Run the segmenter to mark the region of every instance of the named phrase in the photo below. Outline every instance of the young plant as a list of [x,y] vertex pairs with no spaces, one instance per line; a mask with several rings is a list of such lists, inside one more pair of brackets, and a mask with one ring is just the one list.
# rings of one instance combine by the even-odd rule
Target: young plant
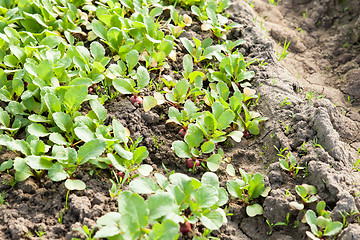
[[259,124],[260,122],[268,120],[268,118],[266,117],[261,117],[259,113],[254,111],[249,111],[245,104],[241,104],[244,114],[245,118],[242,117],[238,115],[239,117],[236,122],[239,126],[239,130],[244,132],[244,136],[248,136],[250,132],[250,134],[257,135],[260,133]]
[[183,15],[179,15],[175,8],[173,6],[169,6],[170,10],[170,15],[171,19],[175,25],[173,25],[169,23],[168,26],[172,34],[175,38],[177,38],[181,35],[180,34],[184,32],[184,30],[183,30],[185,26],[190,26],[192,23],[192,19],[189,15],[185,14]]
[[153,107],[157,105],[157,101],[154,97],[150,96],[142,97],[139,94],[144,88],[148,86],[150,79],[149,73],[145,67],[140,66],[137,70],[135,76],[132,77],[134,78],[116,78],[113,80],[113,84],[114,88],[122,94],[132,94],[130,101],[134,104],[136,103],[140,105],[143,104],[144,110],[148,111]]
[[299,210],[303,210],[304,208],[304,204],[308,204],[317,201],[318,197],[314,196],[317,192],[317,190],[315,186],[310,185],[306,184],[301,184],[303,185],[297,185],[295,188],[295,190],[298,195],[302,200],[302,203],[299,203],[295,201],[293,201],[289,203],[292,208]]
[[169,92],[168,91],[165,95],[166,100],[173,104],[177,107],[179,104],[184,103],[187,98],[192,94],[197,91],[199,90],[197,89],[196,89],[193,91],[190,90],[190,86],[189,82],[185,79],[180,79],[182,80],[178,81],[174,88]]
[[233,28],[237,28],[241,27],[241,25],[237,23],[230,23],[229,25],[225,25],[228,23],[228,18],[216,13],[213,9],[209,8],[206,8],[206,11],[208,19],[206,22],[205,20],[201,26],[201,30],[206,31],[211,30],[215,37],[223,39],[226,39],[226,34]]
[[290,152],[285,156],[283,155],[277,155],[281,157],[279,160],[280,166],[283,170],[287,171],[292,177],[296,178],[297,175],[300,169],[304,169],[304,167],[299,167],[299,164],[296,163],[296,159],[294,155]]
[[[246,212],[248,216],[253,217],[257,215],[261,215],[263,213],[263,209],[260,204],[254,203],[255,199],[261,196],[266,197],[270,190],[270,187],[265,187],[264,180],[262,175],[258,173],[254,174],[254,175],[246,173],[243,169],[239,168],[240,174],[241,174],[241,178],[236,177],[232,180],[227,180],[227,188],[229,192],[233,197],[238,198],[246,205]],[[227,168],[228,175],[235,176],[235,171],[233,167],[229,164]]]
[[[134,193],[128,191],[124,191],[119,194],[119,211],[108,213],[97,220],[97,225],[100,226],[100,230],[96,232],[94,238],[118,238],[129,236],[134,239],[144,238],[155,239],[177,239],[180,233],[184,235],[191,231],[191,224],[195,224],[199,219],[206,228],[213,230],[218,230],[226,221],[225,213],[220,207],[227,203],[228,199],[227,193],[223,188],[219,187],[219,181],[217,175],[210,173],[205,173],[200,181],[178,173],[171,174],[168,178],[156,172],[155,176],[156,182],[150,178],[138,178],[131,181],[129,187]],[[146,200],[138,194],[149,194]]]
[[308,210],[305,215],[306,222],[310,227],[311,231],[306,231],[306,235],[313,240],[319,240],[326,236],[333,236],[339,233],[343,227],[342,223],[337,221],[333,222],[331,218],[322,216],[321,215],[317,217],[315,212],[312,210]]
[[201,114],[196,106],[192,101],[188,99],[186,101],[184,105],[184,109],[180,112],[177,108],[173,107],[170,107],[168,112],[169,120],[166,122],[174,122],[182,126],[184,130],[183,129],[184,136],[190,123],[194,123],[196,120]]
[[248,82],[244,82],[245,80],[249,80],[253,78],[255,74],[253,71],[247,71],[246,67],[248,66],[242,54],[236,52],[229,55],[222,59],[219,66],[219,71],[209,70],[210,75],[209,76],[209,81],[222,81],[226,83],[230,87],[233,82],[243,87],[246,87],[250,85]]
[[213,41],[210,37],[202,41],[194,37],[193,38],[194,43],[189,40],[190,39],[184,38],[180,38],[180,40],[185,48],[188,52],[193,58],[196,64],[206,59],[210,60],[211,59],[222,50],[220,45],[214,45],[212,46]]
[[208,166],[211,171],[216,171],[222,159],[221,153],[211,155],[208,159],[203,159],[200,157],[204,154],[210,154],[214,152],[215,148],[215,144],[211,141],[204,141],[204,136],[201,130],[197,125],[193,124],[189,124],[187,131],[184,137],[184,141],[177,140],[172,143],[172,148],[177,156],[181,158],[188,158],[187,166],[194,169],[194,165],[199,165],[198,161],[206,161]]
[[240,142],[243,135],[243,131],[230,131],[230,133],[227,132],[227,128],[229,128],[235,117],[235,113],[231,109],[227,109],[219,102],[214,102],[211,107],[213,112],[206,111],[202,113],[204,114],[197,119],[197,124],[201,130],[207,140],[215,143],[219,142],[223,142],[228,138],[226,137],[231,137],[235,142]]
[[[289,46],[290,42],[289,40],[288,43],[286,38],[284,44],[284,45],[281,53],[278,53],[278,60],[280,61],[286,58],[286,56],[290,53],[287,50]],[[280,46],[280,43],[279,44]]]

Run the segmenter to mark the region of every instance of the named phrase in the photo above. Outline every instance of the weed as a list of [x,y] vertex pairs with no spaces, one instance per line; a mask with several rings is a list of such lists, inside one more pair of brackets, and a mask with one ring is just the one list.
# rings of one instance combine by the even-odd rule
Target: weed
[[359,215],[359,211],[353,210],[349,213],[344,211],[345,212],[341,211],[340,210],[340,215],[341,215],[343,219],[343,223],[342,223],[344,228],[346,228],[348,226],[348,222],[346,220],[347,217],[350,217],[354,215]]
[[304,32],[304,30],[302,28],[296,27],[296,30],[300,32],[302,35]]
[[164,140],[162,141],[160,140],[160,136],[157,136],[155,134],[152,138],[156,148],[159,149],[159,147],[166,141]]
[[[290,53],[287,51],[290,43],[291,42],[286,40],[288,39],[285,39],[285,40],[282,51],[281,53],[277,53],[278,57],[278,61],[280,61],[286,58],[286,56]],[[279,47],[281,43],[282,42],[279,42]]]
[[306,95],[305,99],[308,100],[311,105],[312,105],[312,100],[314,97],[318,99],[324,98],[326,96],[322,95],[314,96],[319,92],[315,91],[314,91],[311,89],[310,91],[306,93]]
[[315,148],[322,148],[323,150],[323,148],[319,143],[318,145],[318,140],[316,136],[315,136],[312,141],[311,143],[314,147]]
[[269,4],[272,5],[277,6],[280,2],[280,0],[269,0]]
[[303,156],[305,156],[307,153],[307,147],[305,145],[305,141],[304,141],[300,150],[301,150],[301,151],[300,155]]
[[46,231],[44,231],[42,226],[40,226],[40,230],[38,231],[35,230],[36,235],[42,239],[42,235],[43,237],[46,233]]
[[270,229],[269,232],[266,233],[269,235],[271,235],[273,231],[273,228],[277,226],[288,226],[290,221],[290,213],[288,213],[286,217],[286,221],[284,222],[271,223],[268,219],[266,219],[266,223],[267,223]]
[[349,103],[351,103],[355,101],[355,99],[351,99],[351,97],[349,96],[347,96],[346,101]]
[[307,18],[308,10],[307,8],[303,13],[302,11],[302,16],[306,19]]
[[281,157],[282,157],[284,152],[289,149],[287,148],[282,149],[284,148],[282,148],[278,149],[274,144],[274,148],[278,151],[278,154],[277,155]]
[[[95,238],[93,237],[94,233],[94,232],[96,228],[94,228],[90,231],[88,227],[85,225],[84,224],[83,228],[76,228],[72,229],[80,232],[86,237],[86,240],[94,240]],[[72,240],[81,240],[76,238],[75,238]]]
[[280,105],[282,107],[285,105],[291,105],[291,102],[288,101],[288,97],[287,97],[284,99],[285,100],[281,102]]
[[7,193],[4,191],[0,193],[0,207],[5,204],[8,205],[8,201],[7,203],[5,200]]

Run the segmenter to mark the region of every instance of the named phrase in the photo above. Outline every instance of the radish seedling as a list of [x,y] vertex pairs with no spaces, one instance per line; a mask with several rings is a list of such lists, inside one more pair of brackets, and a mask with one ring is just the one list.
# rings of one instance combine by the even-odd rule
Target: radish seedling
[[[265,188],[263,176],[261,174],[257,173],[253,175],[247,173],[239,167],[240,175],[241,173],[241,178],[237,178],[236,176],[234,180],[227,180],[227,188],[229,192],[232,196],[240,199],[243,203],[247,205],[246,209],[246,213],[251,217],[262,214],[263,210],[262,206],[256,203],[250,205],[255,199],[261,196],[266,197],[270,190],[269,186]],[[235,176],[235,171],[233,167],[228,167],[228,172],[233,176]]]
[[296,159],[294,155],[290,152],[285,156],[280,154],[277,155],[281,157],[279,160],[280,166],[283,170],[287,171],[290,175],[292,177],[296,178],[297,174],[298,174],[299,170],[304,169],[304,167],[299,167],[299,164],[296,164]]
[[[310,239],[315,240],[319,240],[326,236],[333,236],[339,233],[343,227],[342,223],[337,221],[333,222],[329,215],[324,215],[318,214],[321,215],[317,217],[315,212],[312,210],[308,210],[305,215],[305,218],[306,222],[310,227],[311,231],[306,231],[306,234]],[[320,213],[324,208],[325,202],[321,201],[322,202],[319,202],[317,206],[317,210],[321,210]],[[321,206],[318,205],[321,204]]]
[[318,197],[314,196],[317,192],[317,190],[315,186],[310,185],[306,184],[301,184],[303,185],[297,185],[295,188],[295,190],[299,197],[301,197],[302,201],[302,203],[299,203],[295,201],[293,201],[289,203],[292,208],[299,210],[303,210],[304,208],[304,204],[309,204],[314,202],[317,201]]

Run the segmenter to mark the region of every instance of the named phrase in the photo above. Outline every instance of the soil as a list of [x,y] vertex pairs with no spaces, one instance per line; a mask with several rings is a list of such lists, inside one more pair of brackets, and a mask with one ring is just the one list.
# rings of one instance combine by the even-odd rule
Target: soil
[[[256,74],[253,84],[261,97],[255,109],[270,119],[261,126],[261,134],[255,137],[245,138],[240,142],[224,146],[226,155],[236,169],[240,167],[248,172],[260,172],[265,176],[266,182],[272,189],[268,197],[259,200],[264,208],[263,216],[247,217],[244,206],[234,199],[229,202],[230,212],[228,223],[218,231],[213,231],[211,235],[220,239],[238,240],[259,239],[307,239],[305,232],[310,228],[301,221],[305,213],[290,208],[289,202],[299,199],[294,190],[296,185],[305,183],[317,186],[318,198],[325,201],[333,219],[342,222],[344,212],[350,213],[360,209],[359,187],[360,173],[351,168],[358,157],[357,152],[360,147],[360,37],[360,8],[357,0],[295,0],[281,1],[276,7],[263,0],[248,2],[236,0],[228,10],[230,20],[242,24],[242,28],[232,30],[228,36],[229,40],[245,39],[245,43],[237,49],[249,60],[258,59],[251,67]],[[0,208],[0,239],[61,239],[84,238],[75,228],[81,228],[84,224],[93,229],[98,218],[108,212],[117,210],[117,201],[109,196],[111,174],[109,170],[96,171],[90,176],[90,167],[84,166],[74,177],[83,180],[88,188],[83,191],[71,191],[68,200],[68,210],[60,217],[65,204],[67,191],[63,182],[55,183],[45,176],[39,180],[30,178],[12,187],[8,184],[15,172],[0,173],[0,192],[6,191],[5,203]],[[170,148],[173,141],[181,138],[178,125],[166,124],[168,106],[157,106],[148,113],[130,103],[129,97],[123,96],[110,101],[105,105],[110,119],[115,117],[130,130],[132,139],[143,136],[142,145],[146,146],[150,154],[145,163],[152,165],[157,172],[165,172],[162,163],[171,171],[181,172],[199,178],[205,170],[200,168],[194,173],[188,171],[185,160],[176,157]],[[287,149],[295,155],[300,165],[305,168],[295,179],[282,171],[278,162],[277,151],[274,146],[278,149]],[[359,214],[346,217],[348,225],[340,234],[338,239],[360,239]],[[283,44],[285,39],[290,40],[289,53],[284,60],[278,62],[279,40]],[[201,32],[198,25],[193,25],[183,35],[205,39],[208,35]],[[275,226],[272,235],[266,220],[270,223],[285,222],[289,212],[289,226]],[[0,156],[0,163],[17,156],[2,149]],[[223,185],[229,177],[222,166],[217,172]],[[182,60],[179,56],[177,62],[171,63],[173,70],[181,69]],[[268,65],[259,64],[263,59]],[[291,105],[282,104],[286,99]],[[176,78],[181,78],[176,74],[172,74]]]

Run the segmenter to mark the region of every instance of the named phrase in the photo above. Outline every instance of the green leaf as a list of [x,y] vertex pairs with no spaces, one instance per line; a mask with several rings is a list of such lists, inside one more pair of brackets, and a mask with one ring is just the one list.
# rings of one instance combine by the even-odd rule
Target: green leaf
[[113,127],[113,130],[115,139],[118,139],[122,141],[120,142],[127,143],[128,141],[128,137],[126,136],[126,132],[124,127],[118,120],[114,119],[113,119],[112,123]]
[[[115,237],[115,236],[120,234],[122,231],[115,225],[111,225],[109,226],[105,226],[99,229],[94,236],[94,239],[98,239],[105,238]],[[100,217],[99,220],[101,219]]]
[[146,68],[142,66],[140,66],[139,68],[138,66],[136,77],[137,75],[137,83],[139,90],[144,88],[145,87],[149,84],[150,78],[149,74]]
[[[47,123],[51,121],[49,120],[45,117],[41,115],[40,115],[33,114],[29,116],[28,119],[33,122],[40,122]],[[1,115],[1,111],[0,113]],[[1,122],[1,118],[0,120]]]
[[92,140],[96,139],[96,135],[87,127],[86,126],[82,126],[80,127],[76,127],[74,130],[75,133],[77,137],[85,142],[88,142]]
[[49,140],[56,144],[61,145],[67,145],[68,143],[62,135],[58,133],[50,133],[49,138]]
[[[199,147],[203,140],[204,139],[203,134],[200,128],[194,124],[189,124],[187,132],[184,138],[185,142],[188,144],[189,148],[192,148]],[[209,146],[211,147],[210,144]]]
[[248,193],[250,197],[255,198],[259,197],[264,190],[265,189],[263,177],[261,174],[257,173],[251,178],[251,179],[249,183]]
[[113,81],[113,85],[116,90],[122,94],[131,94],[136,93],[135,88],[134,90],[134,85],[127,79],[119,78],[115,78]]
[[136,148],[136,149],[133,154],[133,159],[135,164],[140,164],[149,154],[149,152],[148,152],[146,147],[144,146],[143,146]]
[[201,145],[201,151],[204,153],[210,153],[215,150],[215,144],[213,142],[209,141],[206,142]]
[[192,157],[190,150],[188,146],[185,142],[177,140],[172,143],[172,148],[175,152],[176,155],[181,158],[188,158]]
[[23,104],[15,101],[12,101],[8,103],[8,105],[5,109],[6,111],[12,115],[29,115],[24,112],[26,110]]
[[123,158],[127,160],[129,160],[133,159],[133,153],[124,149],[120,144],[115,144],[114,147],[115,151]]
[[165,216],[172,212],[176,210],[177,206],[176,207],[174,198],[171,193],[165,192],[160,192],[150,196],[147,200],[147,204],[150,212],[149,214],[149,218],[150,220],[154,220],[158,219],[163,216]]
[[253,217],[257,215],[262,215],[263,213],[263,207],[261,205],[257,204],[252,204],[254,205],[248,205],[246,208],[246,212],[248,216]]
[[320,215],[321,215],[320,213],[325,210],[326,206],[326,205],[325,201],[319,201],[317,204],[316,208],[316,212]]
[[321,240],[321,239],[315,236],[312,232],[308,231],[306,231],[306,234],[310,239],[315,240]]
[[137,178],[130,182],[129,186],[132,191],[139,194],[148,194],[156,192],[159,188],[158,186],[152,179],[144,177],[139,177],[141,178]]
[[233,111],[229,109],[222,113],[218,119],[218,129],[222,130],[228,127],[229,127],[230,123],[234,120],[235,115]]
[[82,181],[81,180],[77,180],[67,179],[65,182],[65,187],[69,190],[84,190],[86,188],[86,184]]
[[12,81],[13,92],[18,96],[21,96],[22,92],[23,94],[24,88],[24,83],[22,79],[18,78],[14,78]]
[[62,165],[58,162],[57,162],[49,169],[48,170],[48,174],[51,180],[54,181],[60,181],[65,180],[68,176],[68,175],[65,171]]
[[0,123],[6,127],[10,127],[10,118],[7,112],[1,109],[0,110]]
[[95,34],[101,38],[105,40],[107,40],[107,31],[104,25],[100,22],[96,20],[93,20],[91,26],[92,24],[92,29]]
[[14,168],[16,171],[15,175],[15,179],[18,181],[22,181],[33,175],[31,171],[29,166],[26,163],[25,159],[17,157],[16,157],[14,161]]
[[162,223],[157,222],[152,226],[152,230],[149,234],[149,240],[162,240],[177,239],[179,230],[179,224],[178,224],[173,221],[169,219],[165,219]]
[[3,162],[0,166],[0,172],[2,172],[6,170],[11,168],[13,165],[13,161],[12,159],[8,159],[8,160]]
[[219,187],[219,181],[218,177],[215,173],[209,172],[205,172],[207,173],[204,173],[201,179],[202,186],[204,186],[209,185],[214,187],[217,188]]
[[184,38],[180,38],[180,42],[181,41],[183,45],[190,54],[192,55],[194,54],[193,52],[193,48],[194,46],[192,42],[188,39],[183,37]]
[[324,236],[331,236],[335,235],[339,233],[343,227],[343,224],[339,222],[335,221],[337,222],[331,222],[329,223],[324,231]]
[[258,127],[259,122],[256,120],[254,120],[250,122],[248,126],[248,129],[250,133],[254,135],[258,135],[260,132],[259,128]]
[[314,211],[310,210],[308,210],[305,215],[306,222],[308,223],[310,227],[312,232],[316,234],[317,234],[318,230],[317,226],[316,225],[316,215]]
[[96,139],[88,142],[79,148],[78,153],[78,157],[77,162],[81,165],[92,159],[99,157],[104,151],[107,145],[105,140],[101,139]]
[[211,230],[216,230],[220,228],[222,226],[223,222],[223,215],[218,211],[212,211],[204,213],[199,217],[199,218],[203,225],[207,228]]
[[226,172],[231,176],[234,177],[236,175],[235,170],[232,164],[228,164],[226,168]]
[[134,67],[138,64],[139,59],[139,55],[138,51],[134,50],[131,50],[126,56],[126,63],[128,68],[128,72],[130,73]]
[[301,210],[300,211],[304,209],[304,204],[296,202],[297,201],[293,201],[289,203],[290,207],[291,207],[297,210]]
[[93,99],[89,101],[92,109],[94,111],[100,122],[101,123],[102,123],[106,120],[107,116],[107,110],[105,108],[98,100]]
[[230,136],[235,142],[240,142],[242,137],[243,137],[243,132],[239,131],[232,131],[231,133],[226,136]]
[[101,61],[104,57],[105,53],[105,49],[104,48],[99,42],[95,41],[90,44],[90,51],[92,55],[93,56],[95,61]]
[[218,189],[210,185],[206,185],[201,187],[195,192],[194,197],[196,204],[201,208],[209,208],[216,204],[216,202],[219,200],[218,195]]
[[62,42],[63,42],[63,38],[62,38],[59,36],[48,36],[44,38],[43,38],[39,44],[40,45],[45,45],[51,48],[53,48],[57,46]]
[[139,173],[143,176],[147,176],[151,174],[150,173],[153,171],[153,167],[151,165],[145,164],[141,164],[143,165],[140,165],[138,169]]
[[171,41],[167,40],[163,40],[160,44],[159,47],[159,51],[164,52],[166,56],[168,56],[172,50],[173,48],[173,43]]
[[49,133],[45,128],[43,125],[37,123],[33,123],[27,127],[27,132],[32,135],[39,137],[44,137],[48,135],[49,135]]
[[193,70],[193,62],[192,57],[188,54],[186,54],[183,58],[183,67],[186,73],[186,74],[190,74]]
[[39,170],[42,169],[48,169],[52,167],[53,165],[53,163],[52,162],[38,156],[37,156],[32,155],[25,158],[26,164],[30,166],[33,169]]
[[144,227],[148,225],[148,217],[149,211],[143,198],[136,194],[128,191],[125,191],[121,192],[118,199],[118,203],[119,213],[122,215],[129,214],[133,218],[135,222],[139,223],[140,227]]
[[65,105],[71,113],[79,107],[84,100],[85,100],[87,96],[88,90],[86,85],[77,85],[75,86],[71,86],[66,92],[64,96],[64,103]]
[[57,113],[53,113],[53,118],[55,122],[55,123],[61,130],[67,132],[68,134],[71,130],[73,126],[73,124],[72,119],[70,115],[63,112],[55,112]]
[[239,179],[234,179],[236,180],[231,180],[227,181],[227,189],[228,191],[233,197],[242,198],[244,189],[243,188],[245,187],[245,183],[244,181]]
[[48,59],[43,60],[45,61],[41,61],[40,65],[37,68],[37,73],[38,77],[48,83],[49,83],[53,75],[53,71],[52,64]]
[[169,118],[173,121],[178,124],[181,124],[182,119],[181,114],[178,109],[177,109],[174,107],[170,107],[168,113]]
[[145,112],[147,112],[151,110],[151,108],[155,107],[158,103],[156,99],[154,97],[150,96],[147,96],[143,97],[143,108]]
[[44,98],[46,105],[49,110],[50,113],[61,112],[61,105],[60,101],[54,94],[48,93],[46,94],[45,94]]
[[213,154],[213,155],[209,157],[206,161],[207,163],[207,167],[208,167],[210,171],[216,171],[219,167],[220,164],[222,160],[222,156],[219,154]]

